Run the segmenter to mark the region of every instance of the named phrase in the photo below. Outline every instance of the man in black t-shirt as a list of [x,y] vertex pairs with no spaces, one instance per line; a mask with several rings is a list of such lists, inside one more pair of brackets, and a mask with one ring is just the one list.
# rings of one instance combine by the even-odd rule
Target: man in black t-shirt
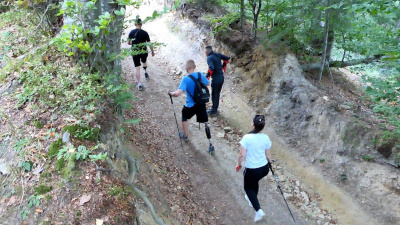
[[[147,65],[146,63],[148,55],[147,46],[148,45],[150,44],[150,40],[149,36],[147,32],[141,29],[142,25],[142,21],[138,17],[135,21],[135,23],[136,29],[132,30],[129,34],[128,39],[128,44],[131,45],[135,55],[132,56],[136,70],[136,77],[138,84],[138,88],[140,91],[143,90],[143,86],[140,81],[140,69],[141,63],[143,63],[143,67],[145,71],[145,78],[148,80],[149,76],[146,70],[147,69]],[[155,54],[152,46],[150,45],[152,56],[156,55]]]

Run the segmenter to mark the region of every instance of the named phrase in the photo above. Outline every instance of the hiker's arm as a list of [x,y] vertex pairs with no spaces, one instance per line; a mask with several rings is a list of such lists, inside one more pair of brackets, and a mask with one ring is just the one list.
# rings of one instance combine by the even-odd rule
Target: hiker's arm
[[183,90],[179,89],[173,92],[172,91],[168,91],[168,94],[173,97],[179,97],[183,92]]
[[242,163],[245,159],[246,153],[246,149],[242,146],[240,146],[240,151],[238,159],[238,162],[237,166],[240,167],[241,167]]
[[207,63],[209,67],[206,77],[208,78],[206,79],[210,79],[210,78],[212,75],[214,71],[215,67],[214,68],[214,64],[211,59],[212,58],[207,58]]
[[147,41],[151,50],[152,55],[154,58],[155,53],[154,52],[153,45],[151,43],[150,38],[147,32],[146,42]]
[[230,57],[229,57],[225,55],[221,54],[221,58],[223,61],[230,60]]
[[128,45],[132,45],[132,40],[134,37],[133,36],[133,32],[131,31],[128,36],[128,37],[127,41]]
[[209,69],[209,70],[214,71],[215,67],[213,62],[211,58],[209,58],[211,57],[207,58],[207,62]]
[[268,161],[270,163],[272,163],[272,158],[271,154],[270,149],[266,149],[265,153]]
[[155,55],[153,47],[154,46],[150,43],[149,47],[150,47],[152,55],[153,57]]

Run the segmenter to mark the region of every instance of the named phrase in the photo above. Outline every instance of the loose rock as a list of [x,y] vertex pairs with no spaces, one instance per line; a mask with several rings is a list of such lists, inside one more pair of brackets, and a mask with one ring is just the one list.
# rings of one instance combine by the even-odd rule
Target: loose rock
[[233,130],[232,129],[231,127],[225,127],[224,130],[225,132],[229,132]]

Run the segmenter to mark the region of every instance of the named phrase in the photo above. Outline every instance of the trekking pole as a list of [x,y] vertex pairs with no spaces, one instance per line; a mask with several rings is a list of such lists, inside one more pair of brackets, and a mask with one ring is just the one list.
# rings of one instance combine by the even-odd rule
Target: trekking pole
[[292,213],[284,196],[283,192],[279,183],[276,177],[272,168],[271,163],[268,163],[270,169],[272,173],[274,179],[281,194],[285,202],[288,209],[293,220],[294,224],[296,224],[294,217]]
[[[169,94],[171,102],[174,114],[175,119],[178,132],[178,137],[180,132],[177,120],[176,113],[173,102],[172,96],[170,95]],[[182,139],[179,137],[182,149],[184,152],[183,142],[182,144]]]

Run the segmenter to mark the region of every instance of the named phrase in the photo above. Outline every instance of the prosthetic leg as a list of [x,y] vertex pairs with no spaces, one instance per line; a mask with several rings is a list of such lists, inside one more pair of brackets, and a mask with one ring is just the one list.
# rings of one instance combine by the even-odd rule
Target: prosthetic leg
[[147,65],[143,65],[143,69],[145,70],[145,78],[148,79],[149,79],[149,76],[147,72]]
[[210,129],[207,122],[203,124],[205,124],[205,130],[207,138],[209,141],[209,147],[208,152],[211,154],[213,154],[215,150],[215,149],[211,142],[211,134]]

